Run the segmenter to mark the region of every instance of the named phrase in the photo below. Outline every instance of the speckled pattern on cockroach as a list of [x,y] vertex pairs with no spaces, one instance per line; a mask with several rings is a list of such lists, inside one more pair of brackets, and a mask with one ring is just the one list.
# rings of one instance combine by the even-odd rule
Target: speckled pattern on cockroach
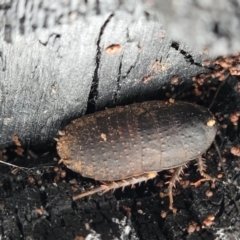
[[217,129],[216,121],[212,113],[205,108],[197,105],[185,102],[175,102],[152,101],[148,102],[138,103],[121,107],[112,108],[92,114],[84,116],[75,120],[59,133],[61,135],[57,141],[57,149],[63,163],[72,170],[79,173],[84,177],[92,178],[106,183],[94,189],[74,197],[74,200],[98,192],[103,192],[120,187],[135,184],[155,177],[157,173],[166,169],[177,168],[169,182],[170,202],[170,208],[173,208],[172,203],[173,201],[171,191],[182,170],[182,167],[191,160],[198,159],[198,167],[202,176],[209,179],[214,179],[205,173],[205,166],[202,161],[201,156],[211,145],[215,137]]

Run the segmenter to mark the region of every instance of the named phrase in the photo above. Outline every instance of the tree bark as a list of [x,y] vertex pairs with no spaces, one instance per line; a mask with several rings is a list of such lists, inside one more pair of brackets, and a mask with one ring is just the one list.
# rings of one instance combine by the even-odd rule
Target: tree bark
[[58,130],[71,120],[89,112],[106,107],[154,98],[164,99],[163,89],[169,86],[171,80],[175,75],[181,80],[181,91],[187,91],[191,86],[191,78],[201,73],[209,72],[209,67],[203,66],[203,62],[210,57],[206,54],[202,54],[199,50],[193,50],[181,43],[177,43],[170,39],[167,31],[159,21],[154,20],[152,16],[146,13],[146,3],[138,2],[137,6],[131,1],[115,3],[111,1],[103,3],[96,1],[83,2],[72,1],[64,4],[46,1],[18,1],[6,1],[1,8],[2,39],[1,43],[0,80],[0,93],[1,98],[0,119],[1,130],[0,145],[4,146],[12,144],[12,139],[16,134],[24,145],[44,143],[56,136]]

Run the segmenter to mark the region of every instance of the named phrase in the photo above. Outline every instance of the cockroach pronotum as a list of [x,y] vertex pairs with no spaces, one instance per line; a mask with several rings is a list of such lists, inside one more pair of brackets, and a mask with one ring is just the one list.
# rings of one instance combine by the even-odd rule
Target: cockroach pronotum
[[59,132],[61,136],[57,139],[57,150],[62,162],[70,169],[81,174],[83,176],[107,183],[79,195],[73,197],[74,200],[90,195],[97,192],[103,192],[121,187],[138,183],[156,177],[157,172],[168,169],[176,168],[169,182],[169,186],[170,208],[173,209],[173,205],[172,188],[182,170],[183,166],[192,160],[197,159],[198,168],[201,175],[208,179],[213,180],[210,176],[205,173],[205,166],[202,160],[201,155],[208,149],[215,139],[217,128],[216,120],[211,112],[206,108],[190,103],[177,101],[172,103],[160,101],[149,101],[151,102],[137,103],[121,107],[111,108],[88,115],[82,117],[73,121],[62,131]]

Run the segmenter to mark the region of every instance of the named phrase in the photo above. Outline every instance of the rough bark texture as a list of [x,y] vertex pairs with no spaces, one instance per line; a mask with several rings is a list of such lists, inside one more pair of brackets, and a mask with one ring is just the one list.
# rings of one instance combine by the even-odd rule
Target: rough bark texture
[[202,63],[208,56],[192,50],[182,44],[175,43],[165,35],[166,31],[160,22],[152,19],[145,11],[144,3],[125,2],[114,5],[111,1],[102,3],[94,2],[71,1],[67,4],[44,1],[8,1],[0,8],[2,28],[0,75],[0,92],[1,99],[0,118],[1,132],[0,145],[11,144],[13,135],[17,135],[24,144],[34,144],[43,143],[54,137],[59,129],[72,119],[80,116],[86,112],[106,107],[129,102],[138,101],[161,96],[161,89],[168,84],[170,79],[176,75],[183,81],[181,92],[190,87],[191,77],[200,73],[209,71],[208,67],[203,67]]
[[[174,98],[196,103],[208,107],[213,99],[216,90],[226,71],[234,67],[236,74],[239,70],[236,60],[219,60],[215,62],[202,50],[206,45],[214,54],[231,53],[239,50],[238,12],[239,7],[236,1],[209,5],[203,1],[190,1],[176,5],[160,1],[82,1],[78,0],[66,1],[32,1],[22,0],[18,1],[2,0],[0,5],[0,143],[2,147],[13,144],[13,135],[15,144],[19,145],[18,138],[24,146],[25,153],[20,146],[7,148],[6,152],[1,150],[1,158],[19,166],[25,166],[32,169],[21,169],[1,165],[0,172],[1,187],[0,192],[0,234],[2,238],[9,239],[104,239],[224,239],[239,238],[240,219],[224,174],[211,189],[208,181],[199,187],[178,185],[174,203],[179,212],[175,215],[168,211],[168,198],[160,198],[158,193],[166,190],[164,175],[169,173],[163,172],[154,180],[133,189],[127,187],[123,193],[120,189],[102,196],[94,195],[89,199],[73,202],[71,197],[75,194],[98,184],[58,165],[57,161],[56,144],[51,142],[59,130],[73,119],[87,113],[108,107],[146,100]],[[239,122],[240,90],[239,77],[230,76],[221,89],[211,109],[219,121],[219,135],[216,139],[226,160],[226,167],[234,197],[239,205],[239,157],[230,153],[230,149],[238,144],[240,139]],[[215,177],[223,172],[218,166],[219,160],[216,150],[212,147],[205,155],[209,173]],[[200,178],[194,166],[185,171],[190,174],[183,177],[193,182]],[[193,26],[198,15],[205,16],[198,28]],[[201,229],[190,234],[189,226],[199,225]],[[179,43],[169,36],[176,31]],[[210,227],[201,227],[208,224],[213,215],[215,219]],[[226,52],[222,51],[221,42],[224,42]],[[189,35],[186,28],[191,30]],[[182,42],[189,42],[188,46]]]

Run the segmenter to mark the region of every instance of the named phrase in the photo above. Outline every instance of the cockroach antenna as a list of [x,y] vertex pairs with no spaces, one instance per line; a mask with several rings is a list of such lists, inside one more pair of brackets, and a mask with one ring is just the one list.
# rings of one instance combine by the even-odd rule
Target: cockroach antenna
[[217,90],[213,98],[209,107],[208,108],[209,111],[212,107],[214,103],[217,96],[218,95],[220,90],[225,83],[227,78],[229,77],[230,73],[227,73],[224,80],[222,81],[221,82],[219,85]]
[[0,160],[0,164],[1,163],[8,166],[17,168],[27,170],[31,169],[32,168],[21,167],[7,162]]
[[227,183],[230,193],[230,195],[237,209],[239,214],[240,214],[240,208],[235,198],[235,196],[233,192],[232,188],[231,184],[232,185],[229,181],[228,175],[223,161],[222,162],[222,158],[220,150],[215,140],[213,143],[218,154],[219,155],[221,167],[224,173],[225,177],[227,181]]
[[[216,140],[214,140],[213,143],[216,150],[219,156],[221,167],[225,176],[230,193],[230,195],[237,209],[239,214],[240,214],[240,208],[237,202],[233,193],[232,187],[229,181],[228,175],[223,161],[222,162],[222,157],[220,149],[217,143],[216,144]],[[219,93],[220,90],[225,83],[226,82],[225,80],[229,77],[230,73],[228,72],[225,77],[225,78],[220,84],[216,92],[208,109],[210,110],[212,107],[216,98]]]
[[[12,164],[4,161],[0,160],[0,164],[1,163],[10,167],[12,167],[27,171],[27,170],[31,170],[36,169],[40,166],[36,167],[28,168],[30,167],[24,167]],[[46,168],[53,167],[55,166],[43,166],[43,168]]]

